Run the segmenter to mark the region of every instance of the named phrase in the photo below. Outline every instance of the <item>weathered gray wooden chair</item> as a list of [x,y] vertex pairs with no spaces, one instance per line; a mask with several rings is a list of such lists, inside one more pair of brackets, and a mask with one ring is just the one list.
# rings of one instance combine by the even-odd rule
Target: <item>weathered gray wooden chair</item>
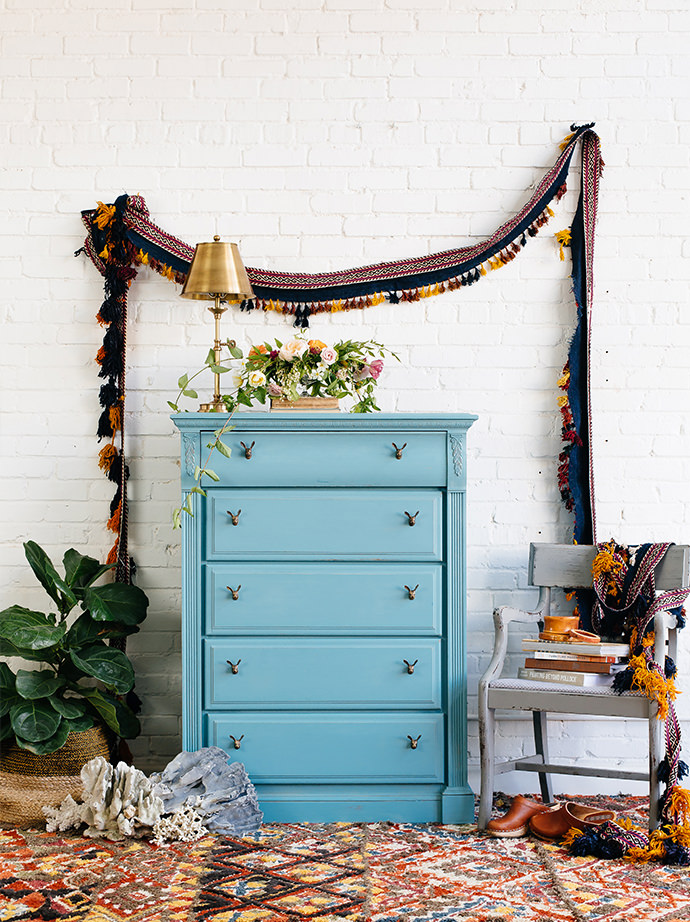
[[[552,589],[592,586],[591,565],[597,549],[593,546],[544,544],[531,544],[528,569],[529,583],[540,590],[536,611],[525,611],[510,607],[500,607],[493,613],[495,634],[493,657],[479,684],[479,721],[481,768],[481,787],[478,827],[483,830],[490,818],[494,789],[494,774],[513,770],[538,772],[542,798],[546,803],[552,800],[550,774],[583,775],[649,781],[650,799],[649,827],[654,830],[658,825],[658,804],[661,788],[657,778],[657,768],[664,753],[663,722],[656,718],[657,705],[638,692],[628,692],[618,695],[608,686],[568,687],[513,678],[501,678],[508,642],[508,625],[512,622],[541,622],[550,611]],[[589,715],[646,719],[649,726],[649,773],[613,769],[557,764],[548,759],[546,713]],[[536,755],[495,764],[494,742],[496,709],[516,709],[532,711]],[[655,572],[656,590],[665,590],[687,586],[689,581],[690,546],[676,545],[670,548]],[[676,618],[661,612],[655,618],[655,661],[663,664],[665,655],[676,656]]]

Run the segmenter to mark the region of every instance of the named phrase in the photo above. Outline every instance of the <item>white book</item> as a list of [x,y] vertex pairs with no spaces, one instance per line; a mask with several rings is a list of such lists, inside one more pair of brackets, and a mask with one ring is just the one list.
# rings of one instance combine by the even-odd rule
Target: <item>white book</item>
[[598,655],[627,656],[631,653],[629,644],[609,642],[591,643],[550,641],[533,638],[524,638],[522,642],[523,651],[540,651],[552,653],[565,653]]
[[599,686],[612,684],[613,676],[609,675],[593,673],[586,673],[573,671],[543,670],[521,666],[518,671],[518,678],[536,682],[544,682],[569,686]]

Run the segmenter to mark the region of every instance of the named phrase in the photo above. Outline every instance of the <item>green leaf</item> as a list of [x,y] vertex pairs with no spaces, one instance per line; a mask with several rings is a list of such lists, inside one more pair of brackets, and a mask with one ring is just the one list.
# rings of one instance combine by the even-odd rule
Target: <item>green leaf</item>
[[71,720],[81,717],[85,715],[87,706],[84,701],[76,698],[64,698],[57,696],[51,696],[49,699],[50,703],[54,710],[62,716]]
[[38,741],[32,741],[18,735],[16,735],[16,740],[19,747],[24,748],[36,754],[41,755],[57,751],[65,745],[70,729],[68,722],[59,718],[61,722],[55,733],[51,736]]
[[57,731],[62,718],[52,707],[49,703],[44,700],[36,701],[23,701],[10,709],[10,719],[15,735],[23,741],[34,743],[45,741],[51,738]]
[[211,371],[216,374],[223,374],[232,370],[227,367],[220,365],[213,364],[209,366]]
[[208,365],[214,363],[215,363],[215,351],[212,347],[209,351],[205,360],[205,364]]
[[14,736],[14,732],[11,725],[9,719],[0,720],[0,741],[4,741],[4,740]]
[[57,572],[46,552],[37,544],[31,540],[23,544],[26,558],[29,564],[46,591],[56,604],[61,612],[65,613],[76,604],[77,600],[71,590]]
[[56,690],[65,684],[64,678],[55,674],[52,670],[35,670],[31,671],[19,669],[16,675],[16,691],[22,698],[32,700],[46,698],[54,694]]
[[114,564],[100,564],[98,560],[81,554],[74,549],[68,549],[63,558],[63,562],[67,584],[73,589],[84,589],[91,585],[102,575],[113,569]]
[[145,620],[148,603],[148,598],[142,590],[135,586],[122,583],[112,583],[107,585],[88,589],[84,594],[84,606],[91,614],[92,618],[98,621],[107,621],[120,622],[124,624],[137,624]]
[[207,496],[207,493],[203,488],[196,486],[192,488],[191,487],[190,493],[195,493],[199,494],[203,496]]
[[173,520],[173,528],[177,529],[181,528],[181,512],[182,512],[181,508],[177,508],[173,510],[172,522]]
[[217,449],[219,453],[225,457],[230,458],[232,453],[232,449],[228,446],[223,443],[220,439],[217,439],[213,446]]
[[214,471],[206,467],[202,473],[208,477],[215,482],[219,482],[220,478],[215,471]]
[[141,731],[141,725],[135,713],[122,701],[116,700],[114,703],[118,723],[120,728],[119,735],[126,739],[132,739],[138,736]]
[[185,372],[178,380],[178,387],[182,390],[187,386],[189,379],[187,374]]
[[80,690],[83,697],[87,700],[100,716],[107,726],[111,728],[115,733],[120,734],[120,729],[117,710],[115,706],[116,701],[96,688],[84,688]]
[[170,408],[175,412],[179,412],[179,406],[171,401],[169,400],[168,399],[167,403]]
[[122,694],[127,692],[134,686],[134,671],[126,655],[121,651],[103,644],[97,643],[77,650],[70,650],[70,657],[73,663],[85,673],[101,681],[107,686]]
[[198,392],[193,389],[186,389],[182,392],[184,396],[192,399],[197,399],[198,397]]
[[86,713],[74,718],[65,718],[64,722],[68,727],[71,732],[80,732],[92,728],[97,722],[95,717],[92,714]]
[[15,676],[7,664],[3,662],[0,662],[0,701],[9,696],[15,693],[15,685],[16,681]]
[[65,631],[64,625],[54,625],[45,614],[29,610],[20,606],[12,606],[0,613],[0,637],[7,640],[20,651],[33,651],[46,650],[58,644],[64,635]]

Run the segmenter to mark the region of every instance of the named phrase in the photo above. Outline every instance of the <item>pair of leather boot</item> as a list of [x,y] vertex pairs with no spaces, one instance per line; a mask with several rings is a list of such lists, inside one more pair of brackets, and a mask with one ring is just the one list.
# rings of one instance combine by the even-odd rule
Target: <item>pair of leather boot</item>
[[552,841],[559,840],[573,827],[585,831],[592,826],[599,826],[614,819],[615,815],[612,811],[596,810],[586,806],[573,803],[559,803],[543,804],[518,794],[514,799],[509,810],[503,817],[491,820],[487,825],[487,833],[495,837],[520,837],[530,833],[543,840]]

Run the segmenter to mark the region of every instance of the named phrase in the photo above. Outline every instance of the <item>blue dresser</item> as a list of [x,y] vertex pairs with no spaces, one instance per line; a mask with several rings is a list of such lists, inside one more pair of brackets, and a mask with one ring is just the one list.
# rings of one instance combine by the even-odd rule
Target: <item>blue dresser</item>
[[[221,479],[207,486],[207,498],[192,494],[193,517],[183,516],[182,630],[183,648],[183,745],[187,751],[214,744],[245,765],[258,791],[266,821],[473,821],[473,796],[467,782],[465,626],[465,546],[466,432],[476,417],[462,414],[273,413],[238,413],[223,441],[233,449],[230,459],[215,453],[210,465]],[[182,497],[192,488],[195,465],[206,462],[210,438],[226,417],[197,413],[174,416],[182,435]]]

